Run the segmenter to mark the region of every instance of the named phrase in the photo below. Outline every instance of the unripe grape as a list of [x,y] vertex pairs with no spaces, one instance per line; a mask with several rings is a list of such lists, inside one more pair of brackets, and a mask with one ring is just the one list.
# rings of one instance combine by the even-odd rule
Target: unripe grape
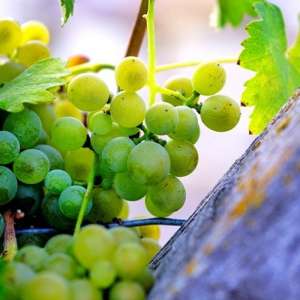
[[53,170],[48,173],[45,179],[45,187],[49,193],[56,195],[60,195],[60,193],[61,193],[72,184],[72,180],[69,174],[66,172],[62,170],[56,169],[57,170]]
[[9,169],[5,167],[1,166],[0,167],[0,205],[6,204],[7,203],[11,201],[15,196],[17,192],[17,180],[15,174]]
[[140,243],[140,240],[136,233],[131,229],[126,227],[118,226],[111,229],[110,228],[110,233],[112,234],[118,245],[125,243],[131,242],[136,243]]
[[7,61],[7,62],[0,64],[0,85],[8,82],[14,79],[15,78],[25,70],[25,67],[20,64],[17,63],[12,61]]
[[123,203],[122,208],[120,212],[117,217],[117,218],[122,220],[126,220],[129,216],[130,211],[128,202],[124,200],[123,199]]
[[74,240],[73,236],[66,234],[59,234],[54,236],[48,240],[45,246],[45,249],[50,255],[56,253],[60,253],[71,254]]
[[155,282],[154,274],[153,276],[152,272],[148,269],[150,268],[147,268],[142,272],[137,280],[138,283],[143,287],[146,292],[149,292],[153,286]]
[[172,214],[170,213],[172,212],[165,211],[160,207],[156,206],[152,201],[149,195],[150,194],[147,194],[145,200],[145,205],[147,209],[152,215],[157,217],[164,218]]
[[70,287],[70,291],[71,299],[74,300],[102,300],[103,298],[101,290],[97,289],[89,280],[85,279],[75,279],[77,280],[72,280],[69,285]]
[[64,169],[64,161],[62,156],[60,152],[53,147],[49,145],[44,144],[40,144],[35,147],[35,149],[42,151],[48,158],[50,163],[50,170],[57,169]]
[[111,116],[101,111],[93,114],[88,120],[88,126],[89,128],[93,133],[102,135],[107,134],[112,130],[112,121]]
[[20,147],[19,141],[15,135],[7,131],[0,131],[0,164],[7,164],[13,162],[17,157],[19,155]]
[[157,241],[151,238],[142,238],[141,241],[142,246],[143,246],[147,253],[148,259],[148,261],[149,263],[160,250],[161,248]]
[[83,121],[83,115],[81,111],[73,104],[70,101],[66,100],[59,100],[61,101],[56,101],[55,104],[54,108],[56,115],[58,118],[63,117],[72,117],[77,119],[81,121]]
[[104,261],[99,261],[94,264],[91,269],[90,274],[90,279],[91,281],[96,287],[104,289],[109,287],[112,285],[116,278],[117,274],[115,268],[112,263],[113,262],[106,260],[102,260]]
[[0,19],[0,38],[1,42],[0,47],[0,55],[5,55],[10,54],[20,45],[22,36],[20,24],[15,21],[11,19]]
[[23,44],[29,41],[33,40],[43,42],[44,44],[48,44],[50,39],[50,35],[47,27],[42,23],[38,21],[32,20],[22,24],[21,28],[22,32],[22,42]]

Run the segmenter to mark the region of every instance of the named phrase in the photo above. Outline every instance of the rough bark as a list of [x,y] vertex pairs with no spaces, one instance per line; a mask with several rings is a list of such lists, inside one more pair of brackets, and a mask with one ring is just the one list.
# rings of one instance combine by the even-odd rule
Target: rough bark
[[237,300],[300,300],[300,100],[299,92],[282,110],[264,133],[257,138],[241,158],[237,160],[231,168],[202,202],[194,213],[153,260],[151,266],[157,278],[157,282],[150,295],[149,300]]

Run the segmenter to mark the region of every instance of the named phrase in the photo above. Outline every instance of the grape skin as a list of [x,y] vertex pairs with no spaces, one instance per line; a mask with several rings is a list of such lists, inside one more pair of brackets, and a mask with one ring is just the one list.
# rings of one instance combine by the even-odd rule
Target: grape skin
[[48,253],[49,254],[60,253],[71,254],[72,252],[73,243],[74,239],[73,236],[66,234],[59,234],[55,236],[54,236],[48,240],[45,246],[45,248]]
[[60,100],[55,102],[55,106],[54,108],[56,115],[58,118],[65,117],[72,117],[77,119],[82,122],[83,120],[83,115],[81,112],[74,104],[67,100]]
[[70,289],[71,299],[74,300],[101,300],[103,299],[102,292],[95,287],[89,280],[85,279],[76,279],[70,282]]
[[136,233],[132,230],[126,227],[119,226],[111,229],[110,228],[110,232],[116,241],[117,243],[117,245],[122,245],[121,244],[130,242],[131,243],[138,243],[140,242],[138,237]]
[[39,150],[45,154],[48,158],[50,163],[50,170],[57,169],[64,169],[64,161],[62,156],[58,150],[51,146],[46,144],[40,144],[35,147],[35,149]]
[[8,82],[12,80],[25,70],[25,67],[15,62],[11,61],[7,61],[7,62],[0,64],[0,85]]
[[146,298],[145,293],[142,287],[137,283],[133,281],[129,281],[127,280],[125,281],[121,281],[115,284],[110,291],[109,296],[109,300],[145,300]]
[[42,23],[38,21],[32,20],[27,22],[26,22],[21,25],[22,35],[22,42],[23,44],[29,41],[35,40],[38,41],[42,42],[47,45],[48,44],[50,39],[50,35],[47,27]]
[[89,118],[88,122],[88,126],[91,131],[96,134],[104,135],[109,133],[112,129],[112,121],[111,116],[101,111],[95,113]]
[[158,217],[163,218],[167,217],[173,213],[165,211],[164,211],[159,207],[154,204],[149,195],[150,194],[146,194],[145,203],[145,205],[148,211],[154,216]]
[[143,246],[147,253],[148,259],[148,261],[149,263],[160,250],[161,248],[157,241],[151,238],[142,238],[141,241],[142,246]]
[[151,271],[147,268],[140,274],[140,275],[138,279],[137,280],[139,284],[143,287],[146,292],[149,292],[154,284],[155,280],[155,279]]
[[20,24],[15,21],[11,19],[0,19],[0,38],[1,42],[0,47],[0,55],[5,55],[10,54],[20,45],[22,36]]
[[66,172],[62,170],[58,170],[54,169],[48,173],[45,179],[45,187],[49,193],[56,195],[58,195],[61,193],[72,184],[72,180],[69,174]]
[[117,274],[112,262],[111,262],[107,260],[102,260],[104,261],[99,261],[95,263],[92,267],[90,271],[90,279],[91,281],[96,287],[104,289],[109,287],[112,285],[116,278]]
[[11,201],[15,196],[17,192],[17,187],[18,185],[16,177],[14,173],[9,169],[5,167],[1,166],[0,167],[0,205],[6,204],[7,203]]
[[7,131],[0,131],[0,164],[7,164],[12,162],[16,159],[19,154],[20,150],[20,144],[16,136],[13,134]]

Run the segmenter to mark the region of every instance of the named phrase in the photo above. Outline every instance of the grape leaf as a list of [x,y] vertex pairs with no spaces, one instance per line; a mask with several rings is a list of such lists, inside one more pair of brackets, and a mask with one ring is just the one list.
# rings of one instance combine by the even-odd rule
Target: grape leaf
[[11,112],[20,112],[24,107],[23,103],[28,103],[35,104],[49,102],[54,98],[54,95],[46,89],[62,85],[65,83],[63,77],[67,76],[69,73],[60,59],[48,58],[34,64],[27,69],[14,79],[0,88],[0,109],[2,109]]
[[[242,96],[242,104],[249,106],[255,106],[251,118],[249,128],[250,132],[257,134],[264,130],[267,125],[294,92],[296,88],[300,86],[300,68],[296,65],[294,61],[287,56],[287,41],[284,22],[282,14],[280,10],[276,5],[265,2],[259,2],[255,4],[255,8],[260,19],[250,22],[246,29],[250,36],[241,44],[244,48],[240,56],[239,63],[242,67],[256,72],[256,75],[245,83],[245,89]],[[299,46],[294,53],[295,58],[296,52],[300,55]]]
[[63,15],[62,20],[62,24],[64,24],[68,21],[69,17],[73,15],[74,8],[74,4],[75,0],[60,0],[62,12]]

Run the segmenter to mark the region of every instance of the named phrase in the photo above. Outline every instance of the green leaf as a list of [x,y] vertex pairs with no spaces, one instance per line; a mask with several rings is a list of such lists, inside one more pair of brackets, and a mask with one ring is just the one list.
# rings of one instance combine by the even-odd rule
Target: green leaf
[[20,112],[24,107],[24,103],[28,103],[35,104],[49,102],[55,97],[48,89],[54,87],[63,85],[65,81],[64,81],[63,77],[67,76],[69,73],[60,59],[50,58],[49,59],[45,59],[32,65],[13,80],[4,85],[0,90],[0,109],[2,109],[11,112]]
[[256,75],[245,84],[245,89],[242,96],[242,104],[249,106],[255,106],[251,117],[249,129],[252,133],[257,134],[264,130],[268,124],[294,92],[296,88],[300,86],[300,67],[297,71],[297,65],[291,60],[289,60],[286,54],[287,50],[287,41],[284,22],[280,9],[275,5],[265,2],[260,2],[255,4],[256,11],[260,19],[250,22],[246,29],[250,36],[241,44],[244,48],[240,56],[240,65],[245,68],[256,72]]
[[69,17],[73,15],[74,8],[74,4],[75,0],[60,0],[62,11],[63,16],[62,19],[62,24],[64,24],[68,21]]

